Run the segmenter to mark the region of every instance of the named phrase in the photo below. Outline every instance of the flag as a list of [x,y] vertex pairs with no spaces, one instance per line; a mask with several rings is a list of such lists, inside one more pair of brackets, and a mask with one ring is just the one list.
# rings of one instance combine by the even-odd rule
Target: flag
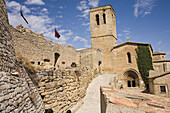
[[20,12],[20,13],[23,18],[28,25],[28,22],[24,16],[23,15],[22,11],[22,7],[21,5]]
[[55,27],[55,37],[60,38],[60,36]]

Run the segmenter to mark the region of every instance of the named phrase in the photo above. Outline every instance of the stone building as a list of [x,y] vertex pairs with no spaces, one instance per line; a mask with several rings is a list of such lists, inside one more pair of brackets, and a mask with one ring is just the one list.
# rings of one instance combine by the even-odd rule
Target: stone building
[[170,60],[166,60],[166,56],[165,58],[166,53],[160,52],[153,52],[153,65],[155,70],[161,72],[165,72],[170,71]]
[[149,85],[150,93],[157,95],[168,97],[170,97],[170,93],[169,95],[170,89],[169,91],[170,87],[170,83],[169,85],[170,81],[170,60],[166,60],[166,56],[165,58],[166,53],[158,52],[153,52],[153,62],[154,72],[153,70],[149,72]]
[[[144,87],[143,81],[139,72],[138,67],[136,60],[137,56],[135,49],[140,45],[148,46],[150,50],[151,56],[153,52],[153,57],[154,69],[159,71],[168,70],[170,66],[169,64],[169,60],[166,60],[163,58],[165,54],[163,53],[157,53],[152,50],[151,44],[146,43],[130,42],[128,41],[124,43],[117,45],[116,24],[116,19],[115,13],[113,9],[110,5],[105,5],[107,6],[103,6],[90,9],[90,16],[91,38],[91,48],[84,49],[80,50],[76,50],[74,47],[59,44],[46,40],[42,35],[36,34],[21,25],[15,28],[11,27],[14,37],[13,39],[16,53],[20,53],[24,57],[28,58],[32,64],[36,67],[44,69],[48,69],[53,68],[57,69],[66,68],[75,68],[84,72],[92,72],[94,77],[96,72],[102,74],[108,73],[111,74],[115,74],[118,76],[114,79],[117,88],[122,84],[124,88],[140,88]],[[160,56],[162,58],[157,60]],[[25,49],[23,52],[23,47]]]
[[151,93],[157,95],[168,97],[170,97],[170,92],[169,94],[170,90],[170,81],[169,83],[170,77],[170,71],[168,72],[162,72],[150,71],[149,78],[149,85],[150,89],[149,87]]
[[102,74],[107,73],[116,74],[117,76],[115,81],[117,81],[117,85],[116,87],[120,87],[118,85],[123,84],[124,89],[125,88],[130,87],[143,87],[142,81],[143,81],[138,70],[138,68],[136,60],[137,55],[135,49],[140,45],[144,45],[149,47],[150,48],[150,52],[152,53],[152,49],[151,45],[146,43],[126,42],[119,45],[117,45],[116,25],[115,13],[113,9],[110,5],[99,7],[98,7],[90,9],[90,16],[91,36],[91,48],[94,48],[100,50],[102,55],[102,61],[101,59],[102,64],[100,65],[101,71]]

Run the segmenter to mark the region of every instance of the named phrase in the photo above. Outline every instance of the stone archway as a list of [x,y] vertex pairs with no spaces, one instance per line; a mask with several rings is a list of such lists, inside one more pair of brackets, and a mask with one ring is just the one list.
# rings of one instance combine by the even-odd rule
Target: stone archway
[[136,70],[132,69],[128,70],[124,73],[125,81],[126,84],[128,84],[125,86],[130,87],[139,87],[139,76]]

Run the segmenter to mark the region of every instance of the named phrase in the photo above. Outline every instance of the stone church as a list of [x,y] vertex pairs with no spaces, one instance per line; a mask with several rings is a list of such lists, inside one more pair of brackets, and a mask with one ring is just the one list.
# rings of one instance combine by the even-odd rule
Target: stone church
[[[115,13],[113,9],[110,5],[106,5],[108,6],[104,6],[90,9],[90,16],[91,36],[91,48],[94,49],[98,49],[102,52],[101,61],[102,62],[100,66],[101,73],[109,73],[116,74],[117,76],[114,81],[115,81],[119,84],[117,85],[123,84],[123,88],[130,87],[143,87],[143,82],[139,72],[136,60],[137,55],[135,50],[138,46],[139,45],[145,45],[149,47],[151,52],[152,52],[152,48],[150,44],[145,43],[141,43],[131,42],[128,41],[119,45],[117,45],[116,25]],[[100,55],[98,55],[94,57],[98,57]]]
[[[144,84],[138,69],[138,66],[136,61],[137,55],[135,49],[140,45],[144,45],[149,47],[151,55],[155,58],[155,57],[160,56],[154,53],[150,43],[146,43],[130,42],[130,41],[117,45],[116,24],[116,16],[114,11],[111,5],[107,5],[90,9],[90,16],[91,38],[91,48],[77,50],[73,47],[59,44],[46,40],[43,35],[34,33],[30,30],[20,25],[15,28],[11,28],[14,36],[13,40],[16,53],[20,53],[23,57],[28,58],[31,63],[36,67],[43,69],[47,69],[47,70],[52,68],[59,69],[76,68],[74,69],[79,70],[83,73],[87,72],[92,73],[94,77],[96,73],[101,74],[115,74],[118,76],[112,80],[115,84],[113,86],[118,88],[122,83],[124,88],[140,88],[144,87]],[[163,67],[166,68],[166,71],[170,71],[169,60],[165,60],[165,62],[161,61],[153,61],[153,65],[156,70],[160,71],[164,71]]]
[[[166,73],[170,71],[170,60],[165,60],[165,54],[167,53],[157,52],[153,52],[153,50],[151,46],[151,44],[146,43],[130,42],[128,41],[119,45],[117,45],[116,26],[115,12],[114,11],[112,7],[113,6],[108,5],[104,6],[90,9],[90,17],[91,37],[91,48],[94,49],[94,48],[100,50],[101,52],[100,60],[98,64],[101,73],[107,73],[116,74],[118,78],[115,78],[114,83],[118,83],[114,86],[117,87],[121,87],[118,85],[123,84],[124,89],[125,88],[136,87],[140,88],[144,87],[144,84],[138,69],[137,60],[136,61],[137,55],[135,50],[139,45],[143,45],[148,46],[153,60],[153,66],[155,71],[162,72]],[[168,82],[164,82],[163,86],[159,86],[156,90],[156,92],[160,92],[159,87],[163,87],[166,84],[168,84]],[[167,92],[166,92],[168,96],[168,87],[170,87],[170,86],[166,85]],[[99,57],[99,55],[95,56],[93,53],[94,59],[98,57]],[[166,81],[168,81],[168,77],[167,76]],[[154,93],[153,90],[152,93]]]

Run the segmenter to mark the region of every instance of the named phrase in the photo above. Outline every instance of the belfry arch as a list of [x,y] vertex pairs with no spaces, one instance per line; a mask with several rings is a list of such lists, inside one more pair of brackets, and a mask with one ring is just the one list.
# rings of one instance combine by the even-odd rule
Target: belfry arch
[[129,69],[125,71],[123,75],[125,79],[124,78],[125,81],[124,82],[126,87],[132,88],[135,87],[139,87],[139,83],[140,77],[139,73],[134,69]]

